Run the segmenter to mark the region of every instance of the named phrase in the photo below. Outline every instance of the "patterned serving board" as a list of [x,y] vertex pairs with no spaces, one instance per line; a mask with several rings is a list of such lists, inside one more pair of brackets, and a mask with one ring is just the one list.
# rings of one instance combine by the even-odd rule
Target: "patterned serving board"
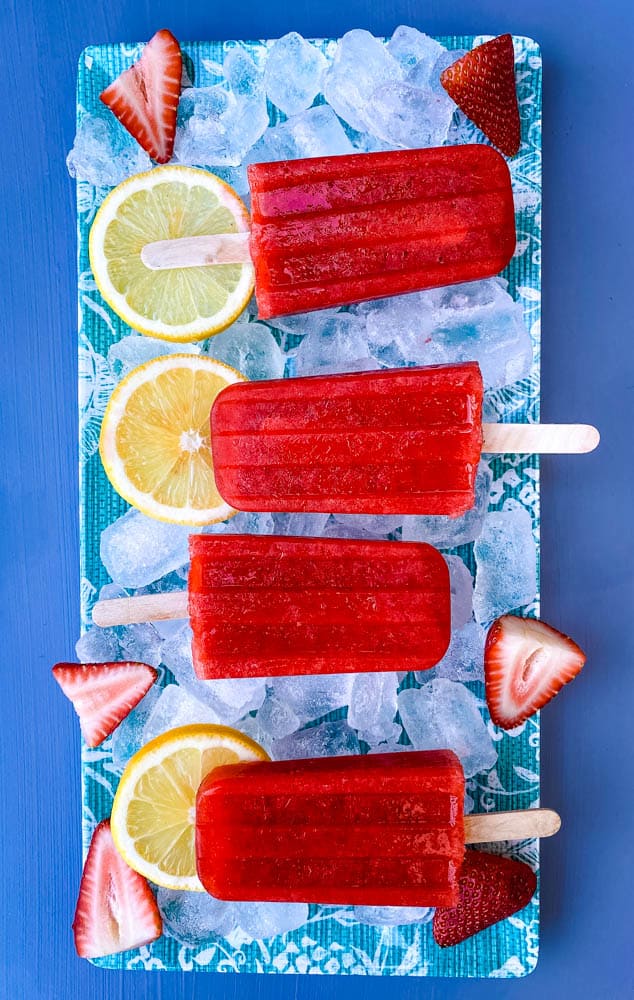
[[[151,946],[94,961],[103,968],[122,969],[466,977],[518,977],[531,973],[537,962],[539,942],[539,905],[537,896],[525,910],[454,948],[440,950],[433,941],[430,919],[417,924],[397,927],[376,927],[358,923],[351,909],[311,905],[307,923],[298,930],[264,941],[252,941],[239,931],[227,938],[214,937],[197,948],[182,945],[166,934]],[[88,257],[88,234],[96,211],[110,189],[80,182],[77,187],[78,229],[81,596],[82,630],[90,627],[92,605],[109,578],[99,556],[100,533],[128,508],[124,501],[113,491],[102,469],[98,453],[99,425],[114,383],[106,358],[110,345],[131,332],[102,299],[92,278]],[[505,273],[512,296],[521,303],[533,345],[533,364],[529,378],[487,394],[488,407],[501,421],[539,421],[541,258],[541,58],[538,44],[526,37],[514,37],[516,72],[522,127],[522,150],[509,162],[515,198],[518,241],[516,253]],[[508,734],[491,725],[481,683],[469,684],[478,698],[498,753],[497,766],[466,781],[475,812],[522,808],[539,804],[539,717],[535,717]],[[99,92],[140,55],[140,45],[89,46],[80,56],[77,98],[78,121],[86,114],[108,114],[99,101]],[[109,739],[96,749],[82,748],[83,845],[86,853],[94,825],[109,815],[118,780]],[[539,555],[539,466],[537,457],[504,456],[491,462],[494,477],[489,510],[498,510],[511,498],[530,512]],[[203,42],[182,45],[192,82],[199,87],[218,83],[217,69],[229,43]],[[504,851],[539,868],[538,842],[529,841],[503,846]],[[469,49],[489,36],[451,36],[437,39],[449,49]],[[271,42],[246,41],[242,43],[258,63],[262,61]],[[337,40],[315,41],[327,56],[333,53]],[[474,570],[471,545],[456,550]],[[522,613],[538,614],[540,594]],[[269,105],[271,125],[279,119],[276,109]],[[485,141],[475,126],[470,141]]]

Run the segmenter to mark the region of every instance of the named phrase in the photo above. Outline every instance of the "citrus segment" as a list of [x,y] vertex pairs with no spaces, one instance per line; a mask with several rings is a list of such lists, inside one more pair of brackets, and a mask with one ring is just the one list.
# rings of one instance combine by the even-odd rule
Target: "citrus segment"
[[152,740],[133,756],[124,770],[113,804],[111,826],[116,847],[128,865],[155,883],[168,888],[203,891],[196,872],[195,845],[195,806],[197,790],[205,776],[216,766],[244,761],[269,760],[265,751],[245,735],[227,727],[212,725],[191,725],[171,730]]
[[113,486],[122,497],[149,516],[174,523],[201,525],[223,520],[232,515],[235,511],[221,499],[215,484],[210,441],[209,416],[211,407],[218,393],[228,385],[244,379],[242,375],[230,367],[205,356],[173,354],[157,358],[134,369],[114,390],[105,411],[100,438],[100,452],[105,471]]
[[126,323],[143,333],[168,340],[184,342],[198,340],[224,329],[236,318],[246,305],[253,291],[254,271],[251,263],[213,265],[202,267],[151,270],[141,260],[141,252],[146,243],[175,238],[249,231],[249,218],[245,206],[232,189],[217,177],[203,170],[178,166],[165,166],[134,176],[114,189],[99,209],[90,232],[89,249],[92,271],[102,295],[113,309]]

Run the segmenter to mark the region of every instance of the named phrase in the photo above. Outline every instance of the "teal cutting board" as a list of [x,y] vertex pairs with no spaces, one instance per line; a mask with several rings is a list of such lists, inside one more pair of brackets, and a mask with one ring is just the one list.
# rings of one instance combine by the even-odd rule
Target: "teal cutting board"
[[[185,947],[166,935],[147,947],[95,961],[104,968],[239,972],[468,977],[518,977],[530,973],[536,965],[539,945],[539,905],[537,896],[526,909],[455,948],[441,950],[433,940],[430,921],[403,927],[376,928],[357,923],[351,909],[312,905],[304,928],[266,941],[251,941],[239,932],[227,939],[214,936],[198,948]],[[97,449],[101,419],[113,385],[106,358],[110,344],[131,332],[102,299],[91,276],[88,255],[88,233],[96,211],[110,189],[78,183],[79,358],[80,394],[80,504],[82,628],[90,627],[92,604],[109,578],[99,558],[100,532],[128,508],[112,489],[102,469]],[[539,46],[529,38],[515,37],[516,75],[522,123],[522,148],[509,163],[515,196],[518,243],[515,256],[505,272],[511,294],[522,304],[535,351],[531,376],[514,385],[488,394],[488,403],[501,421],[539,420],[541,204],[541,60]],[[495,728],[487,715],[482,684],[469,685],[482,702],[482,711],[496,745],[499,759],[494,770],[467,780],[467,790],[479,812],[534,806],[539,800],[539,720],[537,716],[509,734]],[[109,114],[99,101],[99,92],[140,55],[139,45],[90,46],[80,56],[77,99],[79,120],[85,113]],[[118,777],[113,767],[109,739],[96,749],[82,748],[83,839],[86,852],[95,824],[109,815]],[[539,542],[539,472],[537,458],[507,456],[492,463],[494,477],[490,510],[499,509],[510,496],[529,510]],[[224,45],[218,41],[182,44],[194,84],[205,86],[219,82],[212,67],[222,62]],[[505,852],[539,867],[538,845],[533,840],[505,846]],[[448,48],[470,48],[484,37],[458,36],[438,38]],[[257,62],[263,60],[269,42],[242,42]],[[334,51],[334,40],[321,40],[316,43],[326,53]],[[472,564],[471,545],[457,551]],[[523,613],[538,614],[539,596]],[[472,141],[484,141],[474,127]],[[275,109],[270,107],[272,124],[277,120]]]

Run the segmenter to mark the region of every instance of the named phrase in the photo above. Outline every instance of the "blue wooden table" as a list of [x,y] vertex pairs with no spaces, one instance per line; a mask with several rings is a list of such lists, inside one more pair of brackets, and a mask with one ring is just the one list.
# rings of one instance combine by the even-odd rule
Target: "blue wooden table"
[[[84,1000],[256,996],[265,1000],[311,1000],[323,991],[333,998],[418,997],[582,997],[618,1000],[634,996],[632,953],[634,808],[632,802],[631,731],[634,711],[633,572],[633,438],[630,406],[634,404],[634,323],[631,305],[633,210],[632,78],[630,48],[634,19],[630,0],[536,0],[514,4],[493,0],[416,3],[395,0],[307,3],[265,5],[249,1],[224,7],[195,0],[94,4],[72,0],[5,0],[0,15],[4,73],[0,97],[3,149],[0,171],[0,223],[3,320],[0,341],[2,688],[0,715],[0,865],[0,1000]],[[588,665],[576,683],[543,714],[542,799],[563,814],[563,833],[542,847],[542,951],[537,971],[528,980],[504,982],[328,979],[102,972],[75,957],[70,929],[80,872],[79,741],[75,718],[49,676],[53,661],[72,657],[79,626],[77,499],[76,325],[74,188],[63,163],[73,138],[75,70],[80,49],[92,42],[144,39],[165,25],[181,39],[275,37],[293,28],[311,36],[339,35],[354,25],[387,35],[401,22],[438,34],[506,31],[531,35],[541,43],[544,59],[544,235],[543,420],[595,422],[604,436],[599,451],[587,457],[543,460],[542,569],[543,616],[571,633],[588,652]]]

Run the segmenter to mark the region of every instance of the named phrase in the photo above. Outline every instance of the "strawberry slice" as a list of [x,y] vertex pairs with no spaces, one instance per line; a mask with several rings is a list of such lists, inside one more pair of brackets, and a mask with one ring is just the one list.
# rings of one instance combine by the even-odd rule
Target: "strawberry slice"
[[517,726],[553,698],[561,688],[578,674],[586,660],[585,654],[573,640],[544,622],[505,614],[493,622],[488,632],[485,645],[484,662],[486,697],[492,721],[506,730]]
[[118,663],[95,663],[89,664],[59,663],[52,669],[53,675],[66,695],[72,702],[79,717],[82,733],[88,746],[95,747],[111,734],[147,692],[157,678],[157,670],[142,662],[122,662]]
[[172,156],[175,136],[177,110],[181,87],[182,67],[182,57],[178,41],[168,30],[162,29],[156,33],[146,45],[139,61],[123,72],[100,96],[101,101],[109,107],[123,125],[149,155],[159,163],[166,163]]
[[455,907],[440,907],[436,909],[433,921],[433,936],[439,947],[449,947],[457,944],[515,913],[527,905],[535,892],[537,884],[536,875],[529,866],[522,862],[474,850],[467,850],[459,878],[459,901]]
[[145,945],[157,939],[162,933],[162,920],[153,894],[147,881],[124,862],[115,847],[108,820],[104,820],[95,829],[84,866],[73,924],[75,944],[78,955],[85,958],[101,957]]
[[520,148],[520,122],[514,72],[514,52],[511,34],[504,34],[478,46],[444,70],[440,76],[441,84],[460,109],[474,122],[497,148],[507,156],[514,156]]

